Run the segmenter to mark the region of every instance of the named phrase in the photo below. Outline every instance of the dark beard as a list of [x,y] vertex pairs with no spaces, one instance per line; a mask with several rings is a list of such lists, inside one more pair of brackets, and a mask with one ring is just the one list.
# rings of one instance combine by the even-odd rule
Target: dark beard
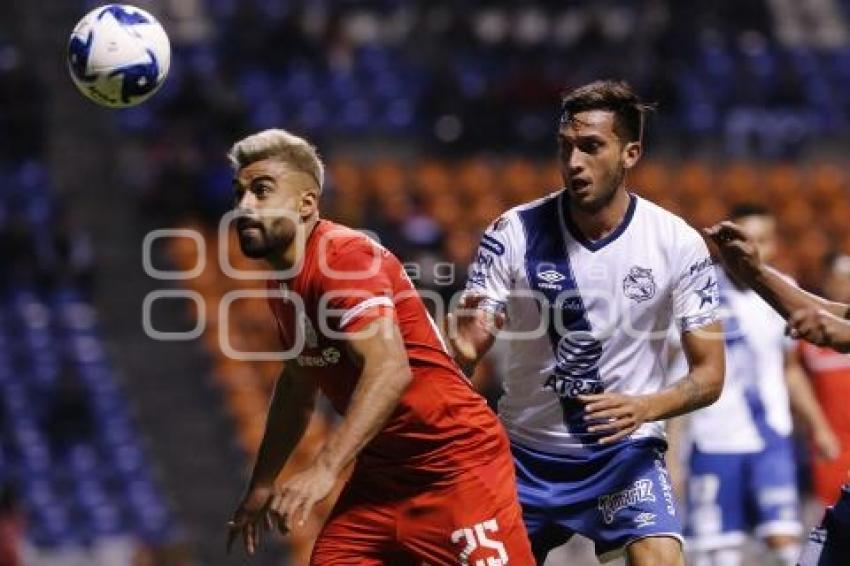
[[[241,250],[244,255],[252,259],[263,259],[281,254],[295,235],[290,233],[288,239],[285,235],[279,234],[269,234],[265,227],[261,226],[255,226],[258,230],[258,236],[243,235],[241,231],[237,230]],[[280,230],[281,226],[275,226]]]
[[580,203],[571,198],[568,189],[567,192],[571,205],[587,213],[595,213],[609,205],[613,200],[617,194],[617,190],[622,183],[626,174],[626,170],[622,163],[618,163],[617,168],[610,180],[604,187],[604,189],[599,191],[598,195],[589,202],[584,203]]
[[261,238],[244,238],[240,235],[239,237],[240,247],[243,254],[252,259],[263,259],[269,256],[275,250],[268,243],[265,237]]

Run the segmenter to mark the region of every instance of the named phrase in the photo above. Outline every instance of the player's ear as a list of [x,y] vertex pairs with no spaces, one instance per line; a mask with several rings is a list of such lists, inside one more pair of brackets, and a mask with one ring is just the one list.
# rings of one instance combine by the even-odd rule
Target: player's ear
[[318,208],[318,192],[312,188],[302,193],[299,206],[299,216],[303,219],[309,218],[317,212]]
[[635,166],[639,160],[642,154],[642,145],[639,141],[627,142],[623,148],[623,164],[626,169],[629,169]]

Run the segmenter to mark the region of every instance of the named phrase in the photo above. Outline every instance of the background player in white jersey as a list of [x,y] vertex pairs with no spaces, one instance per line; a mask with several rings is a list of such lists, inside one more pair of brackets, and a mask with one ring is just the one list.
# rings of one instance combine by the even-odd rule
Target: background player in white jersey
[[[689,435],[693,445],[689,459],[687,532],[698,566],[734,566],[742,563],[742,546],[750,530],[767,545],[774,563],[793,565],[799,555],[801,526],[799,520],[795,462],[791,438],[792,422],[788,399],[808,429],[821,455],[833,458],[838,450],[837,441],[817,403],[799,362],[797,353],[784,333],[785,322],[745,283],[724,270],[719,277],[721,310],[726,342],[726,380],[723,392],[715,404],[689,416]],[[766,261],[775,258],[778,242],[775,220],[763,206],[744,204],[733,209],[731,216],[750,236]]]
[[[662,420],[706,406],[718,398],[723,383],[724,353],[720,323],[716,321],[717,283],[713,265],[701,236],[681,219],[626,190],[625,175],[640,160],[643,116],[646,108],[626,84],[602,80],[579,88],[564,96],[558,139],[565,188],[548,196],[508,211],[486,231],[467,283],[468,291],[448,328],[456,356],[467,365],[474,364],[493,344],[495,327],[502,326],[510,349],[499,412],[511,437],[525,521],[538,562],[577,531],[593,540],[602,558],[625,547],[631,564],[682,564],[680,527],[663,456],[665,445]],[[662,352],[670,322],[676,318],[691,367],[688,375],[666,388]]]
[[[843,352],[850,352],[850,304],[829,300],[800,289],[786,276],[763,261],[756,244],[743,228],[729,221],[723,221],[704,231],[717,245],[726,268],[754,290],[786,320],[790,335],[817,345],[830,347]],[[836,505],[828,508],[821,524],[811,532],[799,562],[803,566],[841,566],[850,563],[850,480],[842,489]]]

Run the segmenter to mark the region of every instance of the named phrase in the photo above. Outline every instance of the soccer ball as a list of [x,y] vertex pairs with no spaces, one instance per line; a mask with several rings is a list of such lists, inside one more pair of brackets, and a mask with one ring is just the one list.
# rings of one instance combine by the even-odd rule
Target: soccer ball
[[72,79],[82,93],[99,104],[114,108],[134,106],[144,101],[157,91],[166,78],[170,64],[170,45],[168,37],[159,22],[148,12],[133,6],[117,4],[100,6],[87,14],[78,22],[71,35],[68,47],[67,62]]

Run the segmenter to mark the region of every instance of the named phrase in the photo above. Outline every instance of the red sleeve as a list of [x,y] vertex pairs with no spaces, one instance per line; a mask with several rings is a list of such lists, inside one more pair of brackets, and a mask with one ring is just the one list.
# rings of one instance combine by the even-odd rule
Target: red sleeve
[[331,326],[346,332],[355,332],[380,317],[395,317],[393,274],[392,270],[396,263],[391,260],[392,256],[382,248],[365,241],[354,241],[343,245],[327,254],[327,262],[320,261],[319,269],[322,275],[324,303],[329,311],[328,320],[337,322]]

